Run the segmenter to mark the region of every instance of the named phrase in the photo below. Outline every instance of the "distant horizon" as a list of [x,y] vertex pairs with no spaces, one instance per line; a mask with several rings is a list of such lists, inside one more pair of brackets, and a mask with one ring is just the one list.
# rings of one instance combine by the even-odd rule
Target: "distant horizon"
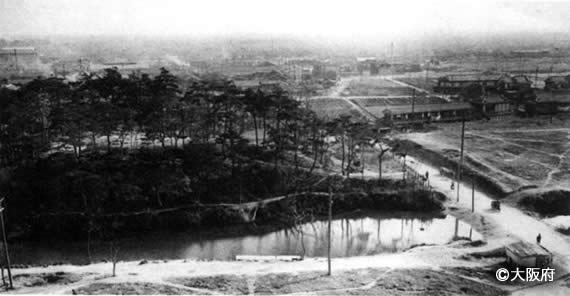
[[543,34],[554,34],[565,32],[570,25],[570,3],[557,1],[528,1],[524,2],[502,1],[451,1],[447,0],[425,1],[372,1],[368,0],[336,1],[303,1],[299,0],[279,1],[244,0],[239,1],[217,0],[197,3],[179,0],[125,0],[119,1],[105,0],[95,1],[61,0],[40,1],[26,0],[0,0],[0,36],[108,36],[197,38],[226,37],[231,35],[278,36],[315,38],[319,37],[337,40],[374,40],[406,37],[414,39],[435,35],[491,35],[521,32]]

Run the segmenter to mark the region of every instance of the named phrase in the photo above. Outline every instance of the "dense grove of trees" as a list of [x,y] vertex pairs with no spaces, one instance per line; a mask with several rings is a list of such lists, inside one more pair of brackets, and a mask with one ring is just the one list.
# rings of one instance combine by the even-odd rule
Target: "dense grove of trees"
[[[3,168],[0,183],[2,191],[7,194],[12,220],[25,220],[36,215],[75,213],[89,217],[111,213],[159,209],[184,205],[255,200],[277,194],[291,192],[304,176],[312,173],[329,149],[331,135],[341,154],[342,174],[348,175],[357,156],[357,147],[374,144],[376,139],[375,125],[343,117],[324,121],[279,87],[267,90],[240,89],[230,80],[218,77],[185,83],[184,89],[180,80],[164,68],[156,77],[135,74],[125,77],[115,69],[108,69],[101,75],[84,75],[74,83],[57,78],[39,78],[15,90],[0,87],[0,160]],[[284,167],[297,173],[284,173]]]
[[[104,75],[84,75],[76,82],[68,82],[58,78],[36,79],[16,91],[5,88],[0,89],[0,155],[3,166],[11,166],[27,161],[35,161],[53,152],[69,150],[78,160],[86,150],[92,151],[104,149],[109,152],[118,143],[120,149],[138,149],[143,138],[165,149],[169,147],[180,148],[189,145],[217,144],[224,159],[232,162],[232,168],[238,165],[240,151],[251,145],[266,151],[272,151],[276,159],[286,151],[292,151],[296,155],[302,150],[316,156],[323,152],[323,140],[330,135],[337,136],[346,152],[346,161],[350,161],[355,145],[373,139],[372,128],[363,122],[353,122],[348,115],[326,122],[316,117],[314,113],[304,108],[285,91],[277,87],[269,91],[240,89],[230,80],[219,78],[192,82],[186,89],[181,89],[178,79],[163,68],[160,74],[153,78],[143,74],[124,77],[115,69],[106,69]],[[244,138],[244,131],[254,131],[253,144]]]

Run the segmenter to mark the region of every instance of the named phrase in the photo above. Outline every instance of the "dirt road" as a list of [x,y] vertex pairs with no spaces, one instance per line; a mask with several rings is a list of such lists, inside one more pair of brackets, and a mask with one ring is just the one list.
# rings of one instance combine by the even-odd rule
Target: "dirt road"
[[393,79],[393,77],[391,76],[385,76],[387,77],[382,77],[385,79],[401,86],[410,88],[414,89],[420,93],[424,93],[428,94],[431,92],[427,90],[422,88],[411,85],[412,84],[405,83],[401,81]]
[[[519,239],[532,243],[536,242],[536,236],[540,233],[542,237],[541,244],[551,251],[555,254],[555,264],[564,270],[557,270],[557,273],[567,273],[570,268],[570,239],[562,234],[554,230],[551,226],[524,213],[520,210],[503,204],[500,212],[490,211],[490,204],[493,199],[489,196],[482,192],[475,190],[474,200],[475,204],[475,212],[499,227],[500,233],[504,233],[503,240],[506,243]],[[420,162],[409,157],[414,162],[410,162],[410,166],[420,172],[428,171],[430,175],[430,184],[436,190],[446,194],[451,200],[456,200],[457,196],[457,187],[453,191],[450,189],[451,179],[445,176],[440,175],[438,169],[429,165]],[[468,184],[461,183],[459,189],[459,200],[456,204],[458,208],[463,208],[470,209],[472,204],[472,187]]]

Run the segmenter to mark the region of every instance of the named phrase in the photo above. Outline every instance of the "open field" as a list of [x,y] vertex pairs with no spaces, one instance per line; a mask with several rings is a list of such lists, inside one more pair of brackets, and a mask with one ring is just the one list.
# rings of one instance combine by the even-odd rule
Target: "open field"
[[476,56],[446,59],[445,66],[457,66],[459,71],[480,71],[501,70],[513,73],[536,73],[537,67],[539,73],[561,73],[570,71],[570,64],[567,63],[566,57],[556,56],[530,57],[521,57],[517,55],[505,56],[507,57],[497,56]]
[[386,79],[379,77],[363,77],[351,80],[346,87],[340,94],[342,96],[407,96],[413,94],[413,89],[408,87],[403,86]]
[[350,103],[343,99],[337,98],[320,98],[314,99],[308,101],[309,108],[315,112],[320,118],[329,119],[333,119],[343,115],[349,115],[355,119],[365,119],[360,112],[360,111],[355,108]]
[[[570,189],[570,131],[570,122],[556,118],[551,125],[548,118],[543,117],[533,119],[515,118],[500,120],[470,122],[466,123],[465,148],[465,164],[474,168],[500,184],[506,192],[512,191],[524,186],[532,185],[542,188],[552,188],[559,187],[565,189]],[[452,159],[457,159],[459,154],[461,127],[459,123],[442,125],[438,131],[423,134],[417,133],[403,136],[429,149],[438,152]]]
[[430,73],[426,80],[425,73],[424,76],[404,76],[395,78],[393,79],[413,86],[414,86],[425,90],[429,92],[433,92],[433,87],[436,83],[438,77],[442,74],[436,73]]

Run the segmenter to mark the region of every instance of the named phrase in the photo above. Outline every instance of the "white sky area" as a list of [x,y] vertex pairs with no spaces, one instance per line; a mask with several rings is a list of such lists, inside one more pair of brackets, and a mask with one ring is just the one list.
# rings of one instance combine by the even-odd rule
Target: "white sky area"
[[324,1],[299,0],[80,0],[0,0],[0,35],[43,34],[100,35],[182,35],[195,36],[243,33],[302,35],[328,37],[391,37],[405,34],[409,35],[464,33],[495,33],[531,31],[535,32],[566,31],[570,24],[570,2],[558,1],[552,2],[532,1],[528,2],[468,1],[409,1],[403,0],[381,1],[364,0]]

